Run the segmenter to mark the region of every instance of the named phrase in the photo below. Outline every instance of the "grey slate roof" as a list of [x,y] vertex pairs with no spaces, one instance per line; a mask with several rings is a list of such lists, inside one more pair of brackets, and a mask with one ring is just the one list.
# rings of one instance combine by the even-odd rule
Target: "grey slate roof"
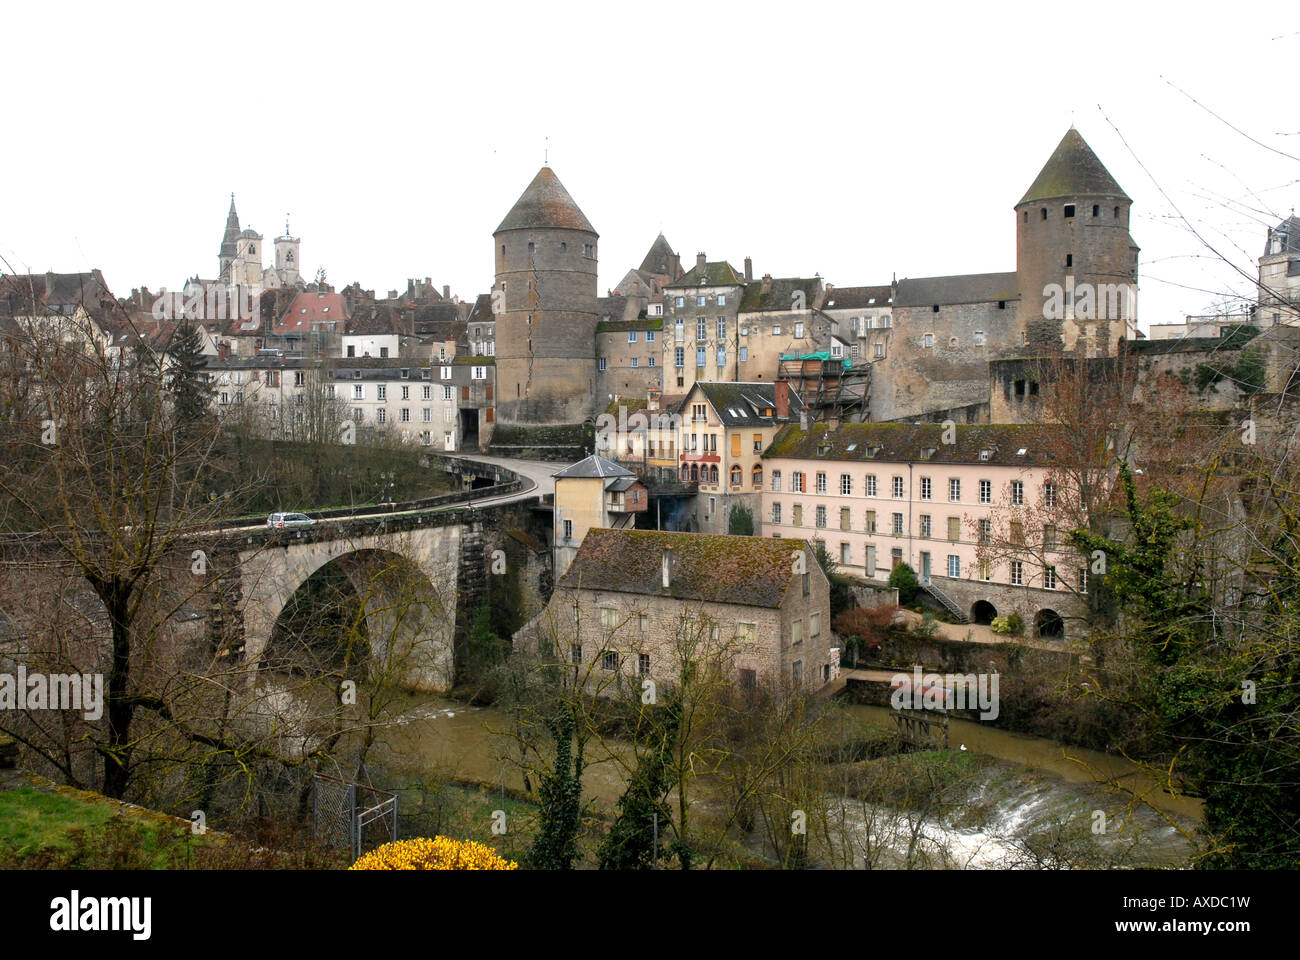
[[908,279],[898,280],[895,307],[944,305],[1020,300],[1016,272]]
[[634,473],[611,461],[594,454],[552,475],[557,479],[562,478],[594,478],[617,477],[635,477]]
[[764,292],[763,287],[764,281],[755,281],[747,283],[739,307],[739,312],[758,311],[793,311],[796,291],[802,294],[803,309],[809,310],[818,306],[817,300],[820,292],[821,280],[817,278],[771,278],[768,291]]
[[726,261],[706,262],[703,272],[695,266],[672,283],[665,285],[665,289],[673,289],[685,287],[739,285],[743,282],[740,274]]
[[[724,425],[730,427],[757,427],[797,421],[805,405],[794,389],[790,389],[788,417],[784,418],[763,416],[761,411],[765,409],[775,409],[775,382],[717,382],[704,381],[696,383],[695,388],[703,393]],[[694,388],[683,401],[683,410],[690,401]]]
[[1077,130],[1071,126],[1020,202],[1020,204],[1041,200],[1085,196],[1100,196],[1130,200]]
[[1272,254],[1272,242],[1276,237],[1283,241],[1280,253],[1292,254],[1300,253],[1300,219],[1293,214],[1280,223],[1269,231],[1269,236],[1264,255],[1267,256]]
[[673,259],[673,252],[664,235],[660,232],[638,269],[642,272],[651,275],[668,276],[670,280],[675,279],[671,276]]
[[[944,444],[944,424],[868,423],[864,424],[842,424],[833,430],[827,424],[813,424],[804,432],[797,424],[783,428],[764,453],[764,458],[824,459],[828,461],[872,463],[922,462],[993,465],[1023,467],[1046,466],[1051,463],[1050,451],[1053,444],[1053,429],[1036,424],[1016,425],[955,425],[954,443]],[[982,451],[988,451],[988,457],[981,458]]]
[[890,285],[876,286],[836,287],[827,290],[826,298],[822,308],[827,310],[836,309],[856,309],[892,306],[893,291]]

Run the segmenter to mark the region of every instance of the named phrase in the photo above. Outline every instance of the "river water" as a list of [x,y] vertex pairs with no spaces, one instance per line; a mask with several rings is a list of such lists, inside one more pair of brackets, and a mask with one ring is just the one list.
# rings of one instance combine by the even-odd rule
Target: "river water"
[[[1184,865],[1192,846],[1180,830],[1193,831],[1201,816],[1201,802],[1162,791],[1156,778],[1126,758],[996,729],[971,721],[952,719],[950,727],[951,746],[991,760],[972,792],[970,806],[983,810],[978,823],[932,822],[919,827],[894,811],[893,828],[929,839],[929,847],[944,852],[913,863],[928,866],[987,867],[1023,864],[1023,845],[1013,838],[1068,819],[1076,832],[1087,830],[1088,818],[1102,814],[1113,835],[1115,823],[1126,821],[1127,837],[1140,832],[1142,845],[1125,860],[1133,865]],[[522,775],[507,759],[512,743],[502,735],[510,727],[510,715],[492,707],[477,707],[436,697],[412,697],[398,721],[384,732],[372,753],[372,764],[411,773],[434,772],[450,779],[465,779],[523,789]],[[623,770],[619,763],[593,755],[583,780],[586,794],[611,809],[626,785]],[[827,798],[829,819],[844,821],[838,832],[845,837],[881,830],[880,812],[845,798]],[[892,711],[882,706],[843,705],[849,716],[871,728],[893,729]],[[901,849],[879,857],[877,866],[900,866],[905,858]],[[912,835],[905,845],[915,850],[918,841]]]

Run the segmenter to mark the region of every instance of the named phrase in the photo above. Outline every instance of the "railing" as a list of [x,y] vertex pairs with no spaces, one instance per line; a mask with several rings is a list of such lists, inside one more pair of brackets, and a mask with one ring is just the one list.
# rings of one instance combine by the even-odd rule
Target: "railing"
[[964,624],[970,622],[960,606],[943,592],[927,580],[921,584],[920,588],[944,607],[953,617],[956,622]]

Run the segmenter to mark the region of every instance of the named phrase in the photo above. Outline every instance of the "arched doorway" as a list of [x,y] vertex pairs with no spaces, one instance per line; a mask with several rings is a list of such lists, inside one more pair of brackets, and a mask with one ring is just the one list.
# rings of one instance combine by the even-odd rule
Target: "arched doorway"
[[970,616],[972,623],[979,625],[990,625],[995,617],[998,616],[996,608],[992,603],[986,600],[979,600],[974,603],[971,608]]
[[1040,638],[1061,640],[1064,636],[1064,623],[1060,614],[1048,607],[1038,612],[1034,620],[1035,635]]

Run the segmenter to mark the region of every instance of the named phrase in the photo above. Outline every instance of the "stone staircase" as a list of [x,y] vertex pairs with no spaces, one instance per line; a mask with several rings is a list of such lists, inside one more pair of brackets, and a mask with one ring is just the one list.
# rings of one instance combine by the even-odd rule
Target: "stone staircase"
[[922,583],[920,586],[921,590],[938,603],[952,616],[955,622],[963,624],[970,623],[967,615],[957,603],[931,583]]

